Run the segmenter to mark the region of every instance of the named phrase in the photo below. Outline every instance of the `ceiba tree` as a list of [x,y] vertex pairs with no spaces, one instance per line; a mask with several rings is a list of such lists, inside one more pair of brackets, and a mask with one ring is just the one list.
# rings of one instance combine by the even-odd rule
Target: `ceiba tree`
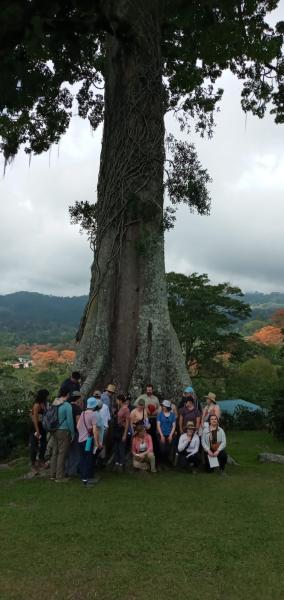
[[[0,4],[1,23],[0,62],[1,75],[0,126],[1,147],[7,163],[22,145],[28,154],[43,152],[58,141],[68,127],[72,114],[72,107],[95,128],[103,121],[103,135],[97,201],[94,206],[79,201],[71,210],[72,219],[86,229],[94,249],[89,299],[78,333],[78,365],[85,378],[84,389],[87,394],[95,384],[101,386],[112,380],[124,389],[133,390],[150,380],[166,394],[173,394],[189,381],[181,350],[169,317],[164,269],[164,228],[173,225],[175,205],[182,201],[202,213],[208,213],[210,202],[206,187],[209,177],[199,163],[193,145],[165,137],[164,118],[167,111],[173,111],[183,129],[189,130],[192,123],[202,133],[212,133],[215,109],[223,93],[215,84],[224,70],[229,69],[243,81],[242,108],[262,118],[267,106],[277,122],[284,121],[284,65],[281,52],[284,27],[280,22],[274,29],[266,23],[267,14],[278,6],[278,0],[51,0],[47,3],[37,0],[2,0]],[[163,211],[163,201],[166,190],[174,208]]]

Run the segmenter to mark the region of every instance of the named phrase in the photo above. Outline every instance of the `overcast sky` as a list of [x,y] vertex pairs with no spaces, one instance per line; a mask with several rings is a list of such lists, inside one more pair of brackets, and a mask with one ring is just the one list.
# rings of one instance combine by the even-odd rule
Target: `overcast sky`
[[[200,160],[214,180],[210,187],[213,208],[209,217],[193,215],[184,207],[180,208],[175,229],[166,235],[166,269],[188,274],[192,272],[207,273],[214,282],[229,281],[245,290],[284,291],[284,125],[275,125],[270,115],[261,121],[248,114],[247,119],[240,109],[240,83],[227,72],[220,81],[225,91],[213,139],[201,139],[194,134],[188,139],[196,144]],[[1,214],[0,235],[0,294],[23,290],[62,295],[79,295],[88,293],[90,269],[92,257],[87,240],[69,221],[68,207],[78,200],[95,201],[101,139],[101,128],[93,134],[88,124],[77,117],[73,119],[70,129],[61,142],[59,148],[55,147],[49,153],[33,158],[29,167],[27,155],[19,154],[0,182]],[[177,124],[171,118],[166,127],[178,134]],[[284,0],[281,0],[277,18],[284,19]]]

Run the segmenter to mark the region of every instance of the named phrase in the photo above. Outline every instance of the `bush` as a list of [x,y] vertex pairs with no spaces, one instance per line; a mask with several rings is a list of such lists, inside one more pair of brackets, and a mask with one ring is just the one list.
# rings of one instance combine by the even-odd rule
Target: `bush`
[[279,397],[273,402],[270,413],[270,425],[272,433],[280,440],[284,440],[284,389],[279,395]]
[[222,413],[221,423],[222,427],[227,430],[261,430],[265,429],[268,425],[268,419],[266,414],[262,411],[251,411],[243,407],[239,407],[235,412],[233,416],[227,413]]
[[7,458],[15,447],[27,444],[30,427],[30,416],[31,400],[22,400],[1,401],[0,406],[0,459],[4,459]]

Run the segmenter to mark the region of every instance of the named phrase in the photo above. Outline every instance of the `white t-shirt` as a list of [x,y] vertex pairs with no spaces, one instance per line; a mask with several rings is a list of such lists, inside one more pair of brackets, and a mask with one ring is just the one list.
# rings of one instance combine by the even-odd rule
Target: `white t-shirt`
[[104,403],[102,407],[98,412],[101,416],[103,423],[104,428],[106,431],[107,427],[108,429],[110,418],[111,420],[110,413],[108,406],[105,404]]

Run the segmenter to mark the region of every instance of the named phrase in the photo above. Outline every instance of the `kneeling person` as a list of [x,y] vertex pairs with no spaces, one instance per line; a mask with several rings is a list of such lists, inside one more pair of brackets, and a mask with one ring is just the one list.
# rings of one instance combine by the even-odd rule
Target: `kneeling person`
[[224,470],[227,462],[227,455],[225,451],[226,443],[226,436],[224,430],[219,426],[219,422],[217,416],[212,413],[209,417],[209,428],[203,430],[202,439],[202,446],[204,450],[206,467],[209,472],[212,468],[219,467],[222,474]]
[[186,428],[186,432],[181,435],[179,439],[178,446],[178,460],[179,464],[182,468],[191,469],[195,470],[199,464],[199,457],[198,453],[200,444],[199,436],[196,432],[196,429],[193,421],[188,421]]
[[134,468],[141,470],[148,470],[150,466],[151,472],[156,472],[155,460],[155,456],[153,452],[153,444],[151,436],[146,432],[145,424],[141,423],[136,425],[136,432],[133,438],[132,442],[132,446],[133,464]]

